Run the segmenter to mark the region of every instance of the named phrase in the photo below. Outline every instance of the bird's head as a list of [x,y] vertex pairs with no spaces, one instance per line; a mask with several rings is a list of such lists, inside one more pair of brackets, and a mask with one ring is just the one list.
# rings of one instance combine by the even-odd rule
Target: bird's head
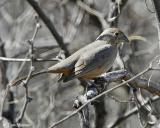
[[129,43],[129,41],[127,37],[120,29],[116,28],[108,28],[106,29],[100,34],[96,40],[106,41],[107,43],[114,44],[121,44],[122,42],[127,43]]

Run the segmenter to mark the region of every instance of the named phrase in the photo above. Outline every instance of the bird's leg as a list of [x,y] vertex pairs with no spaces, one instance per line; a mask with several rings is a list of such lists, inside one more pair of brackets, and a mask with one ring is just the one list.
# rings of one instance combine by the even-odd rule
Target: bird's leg
[[82,104],[83,106],[83,103],[90,99],[91,99],[100,93],[98,92],[96,84],[95,85],[94,81],[90,81],[92,80],[88,81],[85,81],[85,83],[87,86],[86,85],[86,90],[84,94],[76,97],[75,102],[74,100],[73,107],[75,108],[79,108]]
[[[85,87],[86,89],[85,94],[78,96],[77,97],[74,102],[73,106],[76,108],[78,108],[82,105],[84,104],[80,101],[82,100],[83,98],[83,101],[91,99],[97,95],[101,93],[105,90],[106,84],[108,84],[108,82],[106,82],[106,80],[102,77],[96,77],[98,78],[94,78],[93,80],[86,80],[88,81],[84,80],[86,81],[82,80],[84,81],[81,80],[81,82],[85,83]],[[80,96],[81,98],[80,98],[81,100],[79,100],[79,98]]]
[[87,87],[87,90],[85,94],[88,100],[89,99],[90,99],[94,97],[99,94],[99,92],[97,88],[97,86],[93,81],[92,84]]
[[106,80],[102,77],[98,77],[94,78],[94,83],[97,84],[102,84],[106,82]]
[[99,92],[99,93],[103,92],[106,88],[106,86],[107,86],[109,82],[105,82],[107,81],[103,78],[105,77],[96,77],[95,79],[94,77],[94,82],[96,85]]

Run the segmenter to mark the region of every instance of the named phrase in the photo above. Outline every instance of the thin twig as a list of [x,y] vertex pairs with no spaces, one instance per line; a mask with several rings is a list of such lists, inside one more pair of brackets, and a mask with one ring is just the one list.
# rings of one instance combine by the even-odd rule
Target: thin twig
[[[17,86],[18,84],[27,78],[27,76],[23,76],[19,78],[10,82],[9,85],[9,87]],[[31,75],[30,79],[36,76],[38,76],[42,74],[50,73],[52,73],[47,71],[49,70],[44,70],[46,71],[42,71],[34,73]]]
[[23,85],[25,88],[25,101],[21,111],[21,113],[17,120],[18,125],[20,123],[21,123],[24,116],[24,114],[26,110],[28,103],[30,102],[28,94],[28,86],[27,85],[29,81],[33,71],[33,67],[31,65],[30,71],[27,78],[23,83],[25,85]]
[[160,54],[160,1],[158,0],[152,0],[153,5],[156,15],[157,23],[158,37],[159,50],[158,50]]
[[[31,59],[29,58],[12,58],[4,57],[0,57],[0,61],[4,61],[15,62],[31,62]],[[36,62],[40,62],[47,61],[61,61],[57,58],[49,59],[44,59],[38,58],[33,60]]]
[[155,11],[151,10],[148,5],[147,0],[145,0],[145,4],[147,9],[150,13],[155,13]]
[[101,24],[103,29],[107,28],[108,26],[107,21],[106,23],[104,15],[96,10],[95,10],[91,8],[80,0],[78,0],[77,3],[77,5],[86,11],[90,14],[96,16]]
[[46,15],[40,7],[38,3],[36,2],[38,1],[32,0],[27,0],[28,2],[34,9],[42,20],[52,34],[56,40],[59,45],[61,49],[65,51],[65,55],[68,56],[69,56],[69,52],[65,45],[65,44],[62,37],[61,37],[55,28],[55,27],[51,21]]
[[110,7],[108,17],[108,22],[110,22],[110,26],[114,27],[118,26],[118,19],[123,8],[126,4],[128,0],[110,0],[110,4],[109,9]]
[[[113,128],[120,124],[120,123],[124,121],[134,114],[136,114],[138,112],[138,108],[136,107],[134,107],[134,108],[128,111],[122,116],[116,120],[113,124],[108,127],[109,128]],[[154,102],[160,99],[160,97],[159,96],[155,96],[150,99],[144,101],[146,102],[142,102],[144,103],[140,106],[140,108],[146,105],[151,101],[152,102]]]
[[18,118],[17,119],[17,125],[18,127],[20,123],[21,123],[24,116],[24,114],[26,110],[28,104],[31,100],[29,97],[28,90],[28,86],[27,86],[30,79],[34,70],[34,64],[33,66],[34,60],[34,42],[33,42],[37,34],[39,29],[40,29],[40,24],[37,17],[36,18],[36,25],[34,33],[32,37],[28,42],[30,45],[30,50],[29,48],[30,52],[30,58],[31,56],[30,60],[31,58],[30,65],[30,69],[27,77],[25,81],[23,81],[23,85],[25,88],[25,101],[22,108],[21,112]]

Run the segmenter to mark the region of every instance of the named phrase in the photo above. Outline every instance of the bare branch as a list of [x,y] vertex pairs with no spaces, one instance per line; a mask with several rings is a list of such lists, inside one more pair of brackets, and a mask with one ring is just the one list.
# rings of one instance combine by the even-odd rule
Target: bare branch
[[160,52],[160,1],[158,0],[152,0],[155,11],[156,15],[157,23],[158,37],[159,49],[159,54]]
[[[160,95],[160,89],[158,84],[151,82],[150,81],[150,86],[148,86],[148,80],[143,78],[137,78],[132,81],[128,83],[132,86],[132,87],[137,88],[145,89],[153,94],[155,94]],[[99,78],[101,78],[103,82],[113,82],[123,80],[128,80],[132,78],[133,76],[134,75],[125,70],[118,70],[120,71],[115,71],[104,74],[102,77]],[[159,69],[155,69],[151,68],[149,69],[152,70],[159,71]]]
[[[103,96],[116,89],[123,86],[132,81],[136,79],[137,78],[150,70],[150,67],[147,68],[141,72],[130,79],[120,84],[119,84],[116,86],[108,90],[107,90],[100,94],[89,100],[87,101],[89,102],[87,102],[72,113],[61,120],[51,125],[49,128],[52,128],[67,120],[73,116],[75,115],[87,105],[99,98]],[[157,95],[160,95],[160,90],[159,93],[157,91]]]
[[29,48],[30,52],[30,60],[31,58],[30,65],[30,69],[27,77],[25,81],[23,81],[23,85],[25,88],[25,100],[20,114],[18,118],[17,119],[17,123],[16,121],[18,128],[20,123],[21,123],[23,118],[28,104],[31,100],[31,98],[29,96],[28,90],[28,86],[27,86],[29,81],[31,78],[32,74],[34,70],[34,64],[33,66],[34,60],[34,42],[33,42],[37,34],[39,29],[40,29],[40,24],[36,16],[36,25],[34,33],[31,39],[29,40],[28,41],[29,45],[30,43],[30,50]]
[[101,24],[103,29],[107,28],[108,27],[109,27],[106,21],[105,20],[104,15],[96,10],[95,10],[91,8],[80,0],[78,0],[77,3],[77,5],[86,11],[90,14],[96,16]]
[[[138,113],[138,109],[139,108],[135,107],[134,108],[128,111],[122,116],[119,117],[113,124],[108,127],[109,128],[113,128],[118,125],[122,122],[126,120],[126,119],[134,114]],[[142,107],[146,105],[151,101],[151,102],[155,102],[160,99],[160,97],[159,96],[155,96],[150,99],[146,100],[145,101],[140,107]]]
[[[4,61],[15,62],[31,62],[31,59],[29,58],[12,58],[4,57],[0,57],[0,61]],[[38,58],[33,60],[36,62],[40,62],[47,61],[59,61],[61,60],[57,58],[49,59],[44,59]]]
[[29,81],[33,71],[33,67],[31,66],[29,73],[26,80],[23,82],[23,86],[25,87],[25,99],[24,104],[22,108],[21,113],[18,118],[17,121],[18,126],[19,124],[20,123],[21,123],[24,116],[24,114],[26,110],[27,106],[30,101],[30,99],[28,95],[28,86],[27,85]]
[[110,26],[111,26],[114,27],[112,26],[117,27],[118,25],[118,18],[122,10],[122,9],[127,2],[129,0],[110,0],[110,10],[108,16],[108,22],[110,22]]
[[27,0],[30,5],[32,6],[39,16],[43,21],[54,37],[59,45],[61,49],[65,51],[65,55],[68,56],[69,56],[69,52],[66,47],[62,37],[61,37],[55,28],[55,27],[52,23],[51,21],[46,15],[40,7],[38,3],[34,0]]

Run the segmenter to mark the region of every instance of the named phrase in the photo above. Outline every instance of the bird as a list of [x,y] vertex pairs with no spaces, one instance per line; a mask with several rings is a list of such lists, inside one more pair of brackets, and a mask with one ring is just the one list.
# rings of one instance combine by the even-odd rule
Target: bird
[[[116,58],[118,50],[118,46],[122,43],[128,43],[129,41],[128,37],[118,28],[106,28],[96,39],[96,40],[80,49],[65,59],[62,60],[56,64],[50,67],[46,70],[41,72],[48,73],[53,73],[60,74],[61,77],[59,78],[58,82],[63,81],[63,82],[67,82],[76,78],[80,79],[89,80],[93,79],[100,76],[101,75],[109,70],[112,66]],[[27,77],[22,77],[24,78],[18,78],[20,79],[13,82],[16,85],[17,81],[21,81],[25,79]],[[35,76],[42,73],[40,72],[34,74],[31,76]]]

